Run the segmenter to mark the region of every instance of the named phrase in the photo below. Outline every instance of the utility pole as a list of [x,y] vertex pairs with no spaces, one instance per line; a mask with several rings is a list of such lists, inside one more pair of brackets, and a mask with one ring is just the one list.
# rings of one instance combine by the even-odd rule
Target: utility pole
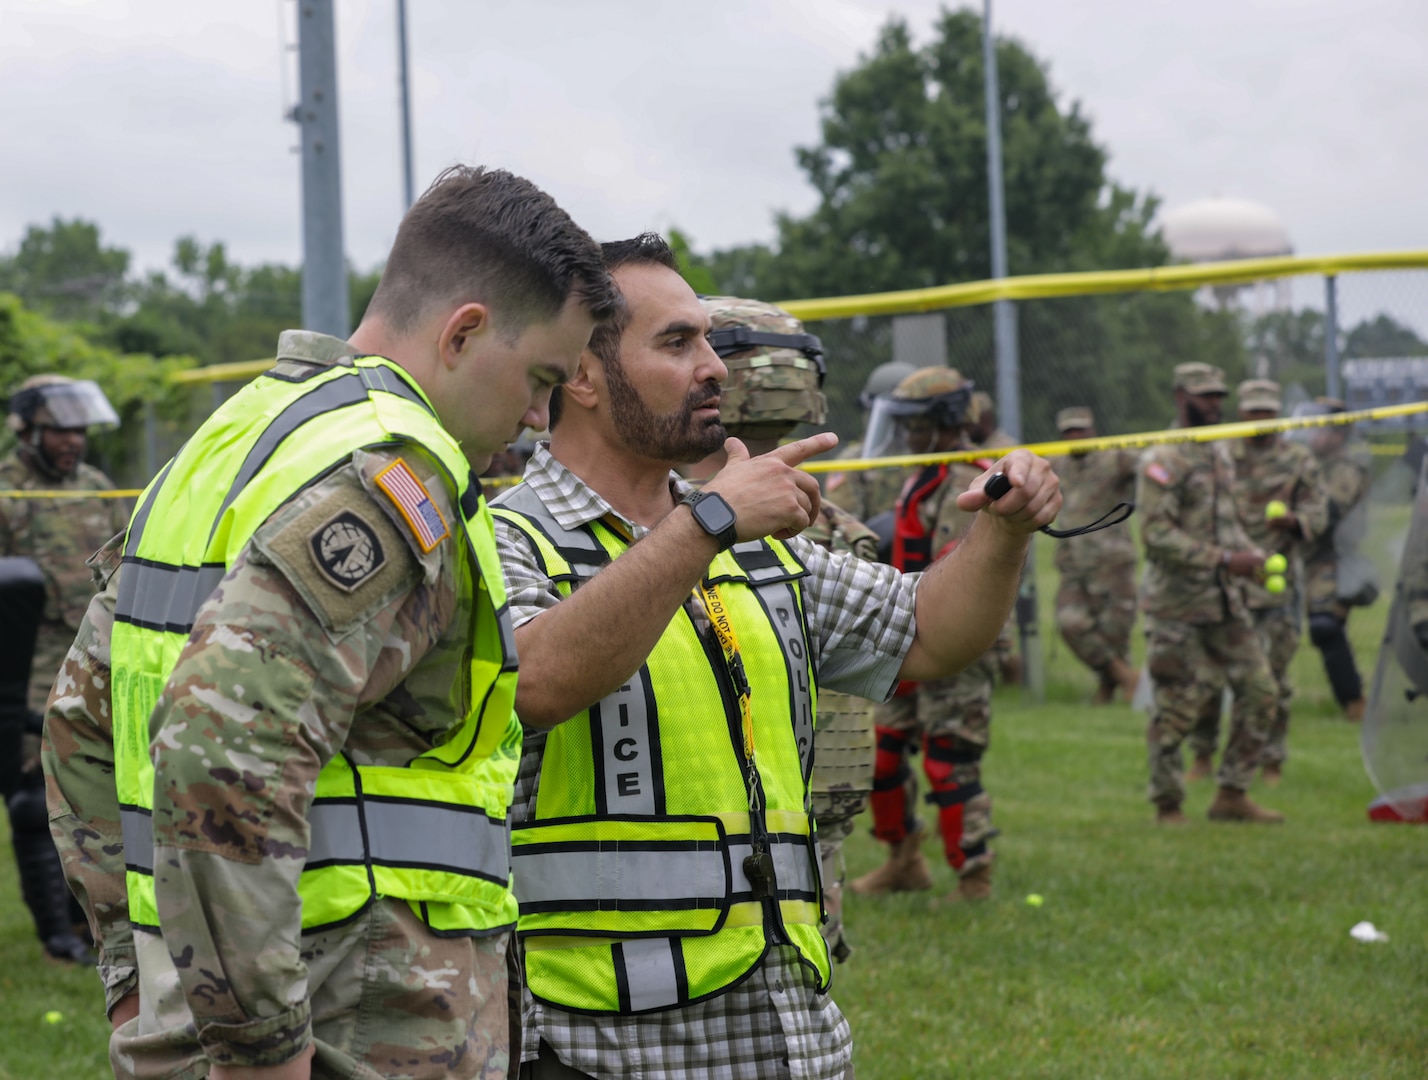
[[414,180],[409,79],[406,0],[397,0],[400,98],[402,127],[404,197],[404,210],[410,208],[414,200]]
[[[1000,123],[1000,98],[990,0],[984,0],[983,38],[992,277],[999,280],[1008,276]],[[1016,313],[1011,300],[1001,299],[994,302],[994,318],[998,417],[1005,430],[1019,441],[1023,435],[1019,386],[1019,366]],[[1039,607],[1036,585],[1034,540],[1023,568],[1015,608],[1023,661],[1022,684],[1037,704],[1045,701],[1045,676],[1043,650],[1039,634]]]
[[1326,392],[1329,397],[1341,398],[1340,360],[1338,345],[1337,279],[1335,275],[1331,274],[1325,276],[1326,306],[1324,332],[1325,340]]
[[[1003,186],[998,74],[992,25],[991,0],[984,0],[983,38],[992,277],[999,280],[1007,276],[1006,228]],[[1003,299],[994,302],[998,419],[1009,434],[1018,439],[1022,436],[1016,315],[1011,301]]]
[[335,34],[333,0],[297,0],[299,51],[299,99],[291,114],[301,133],[303,234],[302,319],[304,328],[345,338],[351,329],[343,235]]

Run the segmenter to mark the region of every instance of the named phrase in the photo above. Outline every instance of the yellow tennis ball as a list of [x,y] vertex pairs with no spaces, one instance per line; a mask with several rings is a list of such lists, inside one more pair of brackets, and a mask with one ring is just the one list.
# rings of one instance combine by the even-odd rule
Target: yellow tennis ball
[[1286,558],[1283,554],[1276,553],[1270,555],[1265,561],[1264,566],[1266,573],[1274,575],[1280,575],[1284,574],[1288,567],[1288,562]]
[[65,1018],[63,1013],[58,1010],[49,1010],[44,1014],[43,1019],[45,1023],[52,1025],[61,1023]]
[[1028,894],[1025,901],[1029,906],[1038,907],[1042,906],[1044,902],[1044,898],[1041,894]]
[[1267,591],[1273,594],[1278,594],[1284,592],[1286,588],[1286,581],[1283,575],[1278,574],[1274,574],[1267,577],[1264,584]]
[[1283,501],[1275,499],[1271,501],[1266,505],[1264,515],[1266,520],[1270,520],[1286,516],[1289,512],[1287,505]]

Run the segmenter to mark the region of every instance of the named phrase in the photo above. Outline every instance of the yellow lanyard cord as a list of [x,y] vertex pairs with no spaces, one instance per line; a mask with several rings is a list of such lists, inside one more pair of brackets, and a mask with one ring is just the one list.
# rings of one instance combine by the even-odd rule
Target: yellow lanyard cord
[[751,689],[743,662],[737,637],[717,585],[701,582],[696,590],[721,646],[729,674],[739,701],[742,723],[745,758],[749,773],[751,803],[754,797],[755,753],[755,741],[751,707]]

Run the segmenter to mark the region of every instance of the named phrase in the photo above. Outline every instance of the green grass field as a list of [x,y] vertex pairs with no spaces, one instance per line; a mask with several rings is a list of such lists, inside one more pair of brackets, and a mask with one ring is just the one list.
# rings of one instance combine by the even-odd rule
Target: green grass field
[[[1033,708],[1014,690],[999,693],[985,775],[1000,829],[995,898],[971,909],[932,906],[954,883],[936,844],[926,844],[939,884],[931,895],[849,899],[847,917],[857,952],[836,974],[834,994],[853,1022],[859,1080],[923,1077],[1418,1078],[1428,1072],[1428,892],[1423,889],[1428,829],[1369,824],[1364,807],[1374,793],[1360,762],[1357,730],[1338,718],[1315,653],[1306,643],[1295,662],[1296,708],[1284,784],[1253,796],[1289,815],[1283,828],[1209,824],[1203,814],[1214,790],[1209,782],[1194,788],[1186,807],[1192,823],[1178,830],[1157,829],[1144,795],[1144,717],[1123,706],[1090,707],[1091,682],[1054,636],[1047,636],[1048,704]],[[105,1077],[107,1028],[95,975],[45,964],[18,894],[11,854],[0,850],[0,1078]],[[1353,622],[1355,645],[1367,678],[1387,611],[1387,597]],[[861,831],[849,844],[849,873],[857,876],[881,862],[882,850]],[[1358,944],[1347,932],[1359,920],[1369,920],[1391,937],[1385,944]],[[1039,543],[1044,621],[1050,631],[1050,543]],[[1379,516],[1378,534],[1402,531],[1405,515],[1394,510]],[[1391,546],[1381,540],[1373,552],[1389,569]],[[48,1009],[65,1013],[62,1023],[44,1023]],[[1024,903],[1030,892],[1045,896],[1041,908]]]

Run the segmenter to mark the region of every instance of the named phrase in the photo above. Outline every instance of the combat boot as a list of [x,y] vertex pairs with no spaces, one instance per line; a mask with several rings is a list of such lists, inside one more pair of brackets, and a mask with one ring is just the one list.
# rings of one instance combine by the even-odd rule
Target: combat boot
[[1210,821],[1234,821],[1250,823],[1277,824],[1284,822],[1284,814],[1260,807],[1249,798],[1245,792],[1222,786],[1218,790],[1215,798],[1208,810],[1207,815]]
[[1266,762],[1261,765],[1260,775],[1262,780],[1266,785],[1271,787],[1278,786],[1282,778],[1282,768],[1280,763],[1276,762]]
[[1360,697],[1344,704],[1344,710],[1346,719],[1352,723],[1361,723],[1364,718],[1366,710],[1366,703],[1364,698]]
[[1197,754],[1186,779],[1192,782],[1208,779],[1214,771],[1212,756],[1207,754]]
[[1186,823],[1186,819],[1182,811],[1180,802],[1167,797],[1163,797],[1154,801],[1157,810],[1156,823],[1160,825],[1182,825]]
[[859,895],[875,895],[892,892],[926,891],[933,885],[930,868],[921,850],[921,843],[925,835],[925,827],[919,821],[900,842],[890,845],[889,857],[881,867],[850,882],[849,887]]
[[958,903],[972,901],[984,901],[990,899],[992,890],[992,868],[990,863],[984,863],[959,878],[957,889],[947,896],[946,901],[950,903]]

